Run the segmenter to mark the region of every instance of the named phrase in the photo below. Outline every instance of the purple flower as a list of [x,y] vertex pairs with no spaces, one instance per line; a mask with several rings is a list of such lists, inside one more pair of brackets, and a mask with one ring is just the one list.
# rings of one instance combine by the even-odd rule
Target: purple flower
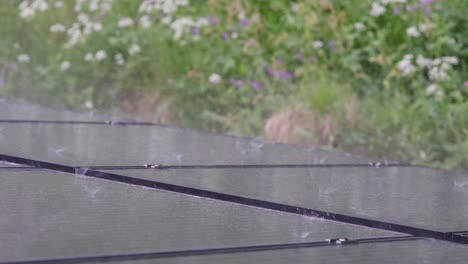
[[243,27],[249,24],[250,22],[250,20],[246,18],[247,19],[244,19],[239,23],[240,27]]
[[218,24],[219,22],[219,18],[217,17],[211,17],[210,21],[211,21],[212,24]]
[[229,82],[231,83],[229,84],[235,85],[239,88],[241,88],[244,84],[243,80],[239,80],[233,79],[231,78]]
[[429,15],[431,11],[430,7],[425,7],[424,9],[424,13],[427,15]]
[[276,61],[276,62],[278,65],[282,64],[283,60],[281,58],[277,58]]
[[229,38],[229,34],[226,32],[225,31],[222,35],[222,37],[224,40],[228,40]]
[[419,2],[423,5],[429,5],[433,4],[433,0],[419,0]]
[[266,72],[267,72],[268,75],[274,75],[275,73],[273,69],[271,68],[267,68]]
[[419,7],[418,4],[413,4],[412,7],[413,10],[418,10]]
[[406,5],[405,8],[405,10],[409,12],[409,10],[410,12],[412,8],[411,5]]
[[302,54],[300,51],[296,53],[295,57],[297,60],[301,60],[302,58]]
[[397,15],[399,12],[400,6],[396,5],[393,7],[393,14]]
[[199,33],[200,33],[198,28],[197,27],[193,27],[192,30],[192,34],[195,35],[199,35]]
[[290,72],[281,70],[279,71],[278,72],[278,77],[282,79],[291,78],[295,77],[294,76],[294,74]]
[[2,78],[0,78],[0,87],[3,87],[5,84],[5,80]]
[[255,90],[259,90],[261,88],[261,84],[259,82],[255,81],[250,81],[249,83],[251,87],[255,89]]

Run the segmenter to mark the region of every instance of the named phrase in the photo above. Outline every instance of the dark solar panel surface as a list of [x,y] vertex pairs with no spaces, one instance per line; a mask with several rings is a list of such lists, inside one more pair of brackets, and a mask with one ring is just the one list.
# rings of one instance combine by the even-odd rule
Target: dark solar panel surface
[[[240,263],[466,263],[468,251],[464,244],[468,244],[468,207],[465,202],[468,195],[468,176],[464,174],[392,163],[390,168],[384,160],[352,156],[346,154],[272,143],[254,139],[234,137],[152,125],[95,115],[53,110],[36,106],[0,101],[0,245],[0,262],[35,263],[79,263]],[[324,242],[331,238],[348,238],[350,243],[343,245]],[[324,212],[318,217],[304,216],[304,208]],[[20,167],[35,165],[33,169]],[[410,237],[416,233],[421,237]]]
[[361,168],[346,167],[344,168],[272,168],[260,169],[191,169],[115,170],[109,171],[114,173],[214,191],[321,210],[355,216],[443,231],[468,230],[468,175],[433,169],[414,167],[385,167],[377,168],[373,167]]
[[398,235],[391,232],[343,224],[325,220],[275,212],[211,200],[182,195],[85,177],[45,170],[37,171],[0,171],[0,211],[2,216],[0,220],[0,254],[3,260],[20,260],[53,257],[67,257],[152,251],[181,250],[203,248],[251,245],[273,243],[285,243],[311,241],[323,241],[328,238],[345,237],[353,238]]
[[288,250],[267,251],[263,252],[244,253],[226,254],[159,259],[122,262],[110,262],[126,264],[133,263],[139,264],[154,263],[168,264],[181,263],[208,264],[227,263],[261,264],[266,263],[276,264],[293,263],[301,264],[312,263],[339,264],[348,264],[352,263],[367,264],[381,264],[410,263],[431,264],[454,263],[461,264],[467,262],[468,256],[468,248],[458,245],[430,240],[415,240],[411,241],[387,242],[378,243],[360,244],[344,246],[330,246]]
[[79,166],[106,165],[122,166],[126,165],[165,164],[173,165],[188,164],[281,164],[289,163],[296,164],[311,163],[315,164],[326,163],[366,163],[376,160],[351,156],[335,152],[270,143],[258,140],[215,135],[202,133],[179,129],[154,126],[123,126],[40,124],[0,124],[0,148],[4,154],[14,155],[58,163]]

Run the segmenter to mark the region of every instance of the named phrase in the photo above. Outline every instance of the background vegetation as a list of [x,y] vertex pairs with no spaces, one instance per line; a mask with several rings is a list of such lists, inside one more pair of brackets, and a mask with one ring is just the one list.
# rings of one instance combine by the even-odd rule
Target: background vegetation
[[0,2],[0,96],[22,98],[39,103],[84,110],[117,108],[149,120],[237,134],[263,136],[280,141],[307,143],[321,146],[450,168],[468,168],[468,6],[464,0],[439,1],[435,0],[351,0],[347,1],[329,0],[263,0],[141,0],[6,0]]

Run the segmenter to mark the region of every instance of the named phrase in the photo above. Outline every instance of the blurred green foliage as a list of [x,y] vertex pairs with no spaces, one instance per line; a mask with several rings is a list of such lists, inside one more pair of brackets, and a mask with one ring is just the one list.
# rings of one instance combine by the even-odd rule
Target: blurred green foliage
[[[0,2],[0,95],[25,98],[31,101],[80,109],[102,109],[114,107],[131,110],[149,103],[147,98],[158,98],[146,107],[156,116],[161,112],[160,106],[169,107],[172,118],[170,122],[204,129],[251,135],[262,135],[266,119],[288,107],[303,106],[318,115],[332,118],[337,125],[333,135],[333,146],[352,151],[451,168],[468,167],[468,7],[464,0],[439,1],[435,0],[382,1],[290,0],[209,0],[203,1],[161,0],[162,5],[152,9],[144,6],[147,1],[75,0],[62,1],[48,0],[9,0]],[[65,31],[50,32],[55,24],[63,25]],[[78,34],[76,43],[66,48],[74,34]],[[105,52],[105,58],[97,59],[99,50]],[[70,30],[76,23],[79,33]],[[89,52],[94,60],[84,59]],[[137,45],[138,52],[129,50]]]

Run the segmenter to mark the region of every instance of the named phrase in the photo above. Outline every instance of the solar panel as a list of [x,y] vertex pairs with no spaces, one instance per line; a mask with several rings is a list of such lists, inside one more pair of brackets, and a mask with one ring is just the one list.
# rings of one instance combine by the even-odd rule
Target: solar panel
[[468,238],[468,207],[465,202],[468,197],[468,175],[464,174],[310,148],[271,143],[255,139],[234,137],[85,114],[74,113],[0,101],[0,256],[0,263],[155,263],[217,263],[221,262],[270,263],[466,263]]
[[323,241],[328,238],[352,238],[400,235],[397,233],[288,214],[280,214],[276,212],[154,190],[102,180],[45,170],[29,171],[0,171],[0,180],[1,184],[0,201],[1,220],[0,253],[3,261],[26,260],[65,257],[76,257],[156,251],[183,250],[206,248],[243,246],[260,244]]
[[355,157],[335,152],[331,152],[310,148],[303,148],[271,143],[253,139],[230,137],[164,127],[131,125],[127,126],[115,125],[83,125],[0,123],[1,134],[0,139],[0,147],[3,153],[75,166],[110,165],[118,166],[152,164],[178,165],[183,164],[288,164],[321,164],[325,163],[366,164],[378,160],[359,157]]
[[[282,250],[246,253],[220,254],[157,259],[157,263],[165,264],[182,263],[205,264],[232,263],[270,263],[274,264],[293,263],[314,263],[337,264],[347,264],[351,263],[368,264],[421,263],[428,264],[451,263],[465,263],[468,258],[468,249],[461,246],[442,242],[427,240],[408,240],[410,241],[388,242],[379,242],[365,243],[343,246],[329,246],[305,248],[289,250]],[[115,262],[110,263],[134,263],[139,264],[152,263],[156,260],[131,260],[133,261]]]
[[354,216],[407,225],[445,232],[463,230],[468,230],[468,175],[458,174],[440,170],[416,167],[384,167],[380,168],[370,167],[339,167],[337,168],[286,168],[242,169],[238,168],[220,169],[160,169],[107,170],[110,172],[140,178],[253,198],[263,200]]

